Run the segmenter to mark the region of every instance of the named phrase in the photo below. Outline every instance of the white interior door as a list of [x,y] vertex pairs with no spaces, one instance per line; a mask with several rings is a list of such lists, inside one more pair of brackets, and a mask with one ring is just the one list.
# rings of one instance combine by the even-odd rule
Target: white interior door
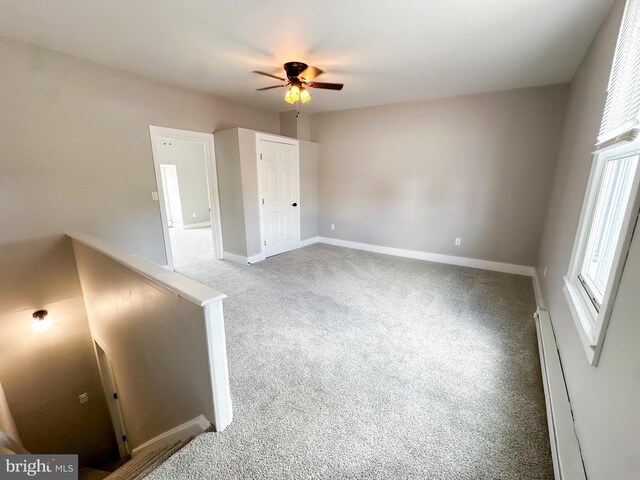
[[95,345],[99,368],[106,400],[116,436],[120,457],[123,458],[129,454],[129,449],[124,428],[124,423],[120,403],[119,394],[115,380],[111,363],[106,353],[96,340]]
[[260,140],[260,159],[261,195],[263,246],[265,257],[271,256],[298,248],[300,241],[299,168],[298,149],[296,145],[264,140]]

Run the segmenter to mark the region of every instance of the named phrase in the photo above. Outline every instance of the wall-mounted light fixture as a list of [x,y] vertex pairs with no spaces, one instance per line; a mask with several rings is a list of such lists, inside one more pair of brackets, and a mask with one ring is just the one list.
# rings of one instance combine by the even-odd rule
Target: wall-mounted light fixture
[[48,312],[45,310],[38,310],[31,315],[36,322],[36,331],[41,332],[48,330],[51,325],[50,320],[48,317]]

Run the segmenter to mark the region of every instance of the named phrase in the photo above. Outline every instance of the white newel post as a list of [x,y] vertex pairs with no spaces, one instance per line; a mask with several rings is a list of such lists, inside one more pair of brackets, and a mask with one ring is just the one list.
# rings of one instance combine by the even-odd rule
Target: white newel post
[[233,416],[229,380],[224,322],[222,300],[217,300],[204,305],[208,349],[212,391],[213,397],[214,420],[216,431],[223,431],[231,422]]

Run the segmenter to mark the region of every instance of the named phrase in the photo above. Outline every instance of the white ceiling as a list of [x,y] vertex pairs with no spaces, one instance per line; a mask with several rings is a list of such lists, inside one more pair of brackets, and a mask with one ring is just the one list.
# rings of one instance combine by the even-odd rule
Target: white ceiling
[[312,90],[313,100],[302,107],[312,112],[333,110],[563,82],[570,80],[613,0],[318,0],[313,2],[267,0],[0,0],[0,34],[127,71],[280,112],[292,108],[282,100],[284,88],[260,93],[253,89],[278,83],[252,73],[256,68],[281,75],[283,62],[298,59],[328,72],[317,80],[346,83],[342,92]]

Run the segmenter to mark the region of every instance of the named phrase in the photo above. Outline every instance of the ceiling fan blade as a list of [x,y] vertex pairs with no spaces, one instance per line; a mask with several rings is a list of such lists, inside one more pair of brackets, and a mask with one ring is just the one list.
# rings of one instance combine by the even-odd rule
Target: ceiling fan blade
[[275,75],[264,72],[258,71],[253,71],[253,73],[254,73],[266,76],[277,79],[281,81],[286,81],[286,79],[279,77]]
[[299,74],[298,77],[308,82],[312,80],[325,72],[320,69],[312,66],[309,66]]
[[262,91],[276,88],[285,87],[288,85],[274,85],[276,86],[272,86],[260,88],[256,89],[256,91]]
[[322,89],[337,90],[342,90],[342,89],[344,85],[339,83],[314,82],[311,82],[307,84],[309,87]]

